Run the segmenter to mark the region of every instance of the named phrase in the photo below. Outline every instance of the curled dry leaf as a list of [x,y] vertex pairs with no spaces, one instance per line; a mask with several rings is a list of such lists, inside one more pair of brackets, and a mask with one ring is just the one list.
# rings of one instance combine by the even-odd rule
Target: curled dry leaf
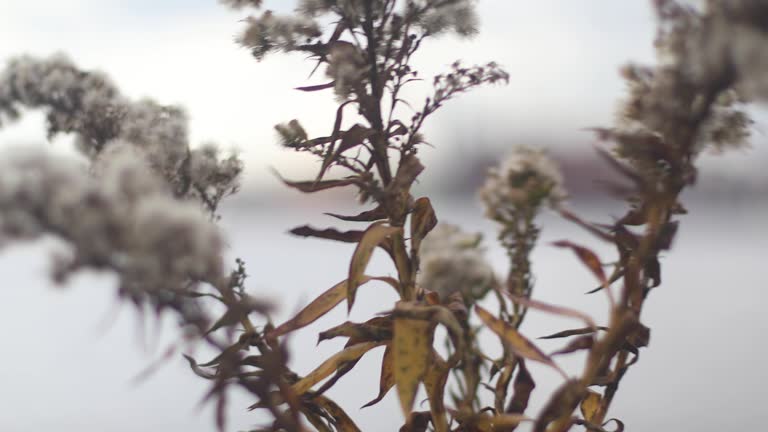
[[316,384],[324,379],[348,362],[352,362],[357,360],[367,352],[376,347],[383,345],[385,342],[368,342],[351,346],[339,352],[328,359],[302,379],[293,384],[292,389],[297,396],[304,394]]
[[348,305],[350,311],[354,303],[356,291],[359,285],[363,284],[365,277],[364,272],[372,256],[374,249],[388,237],[396,233],[402,233],[402,228],[388,226],[381,223],[375,223],[366,230],[355,251],[351,260],[349,269],[348,286],[346,294]]
[[587,390],[587,394],[583,399],[580,405],[580,408],[582,415],[587,422],[592,422],[595,417],[595,415],[599,412],[602,398],[600,394],[592,390]]
[[479,306],[475,306],[475,311],[482,321],[495,333],[499,336],[503,343],[507,345],[515,355],[534,361],[540,362],[549,366],[555,369],[565,377],[565,373],[560,369],[550,357],[545,354],[529,340],[521,334],[511,325],[495,317],[491,313]]
[[418,251],[423,238],[437,225],[438,221],[430,201],[429,198],[423,197],[418,199],[414,202],[412,215],[411,218],[411,235],[412,249]]

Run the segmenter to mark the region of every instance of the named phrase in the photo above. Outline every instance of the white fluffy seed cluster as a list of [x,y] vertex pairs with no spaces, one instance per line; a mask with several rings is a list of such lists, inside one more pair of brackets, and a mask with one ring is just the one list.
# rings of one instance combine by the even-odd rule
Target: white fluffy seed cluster
[[191,281],[219,282],[223,274],[222,254],[224,243],[218,230],[196,204],[176,199],[170,194],[166,183],[149,169],[142,153],[136,152],[134,147],[124,146],[102,155],[90,173],[87,165],[62,157],[56,157],[39,150],[5,150],[0,160],[0,246],[16,241],[33,239],[50,234],[62,238],[71,245],[72,255],[64,261],[59,261],[54,275],[60,282],[73,272],[86,268],[100,268],[114,270],[119,277],[121,293],[138,300],[149,297],[157,302],[162,300],[158,296],[182,290]]
[[496,220],[507,220],[511,214],[523,208],[530,208],[534,210],[546,203],[554,207],[558,206],[567,196],[563,186],[563,177],[554,161],[547,156],[546,152],[525,147],[519,147],[510,154],[499,166],[490,169],[486,180],[479,193],[485,207],[487,217]]
[[438,293],[443,300],[447,299],[451,294],[460,293],[466,302],[471,303],[483,297],[493,286],[495,279],[493,271],[484,256],[484,249],[480,246],[481,234],[463,232],[458,226],[447,224],[439,224],[425,237],[420,247],[421,269],[417,278],[418,287]]
[[222,156],[211,144],[199,149],[190,149],[187,116],[180,107],[162,105],[150,100],[132,101],[122,96],[107,78],[98,73],[79,70],[73,63],[63,56],[57,55],[46,59],[23,56],[12,59],[0,74],[0,122],[18,119],[23,108],[42,108],[46,113],[49,134],[70,133],[75,134],[75,143],[85,156],[93,160],[110,159],[106,154],[124,154],[124,147],[131,147],[158,174],[168,183],[177,197],[198,199],[212,210],[221,198],[237,189],[243,167],[236,155]]
[[314,20],[301,14],[285,15],[277,15],[270,11],[266,11],[259,17],[250,16],[245,19],[247,26],[238,39],[239,44],[250,49],[255,57],[260,59],[269,53],[275,51],[291,51],[299,44],[309,39],[321,36],[319,25]]

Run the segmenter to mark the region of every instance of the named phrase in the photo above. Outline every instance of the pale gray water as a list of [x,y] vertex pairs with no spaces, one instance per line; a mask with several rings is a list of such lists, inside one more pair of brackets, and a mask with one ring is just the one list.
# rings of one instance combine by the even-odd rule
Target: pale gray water
[[[768,373],[763,366],[766,348],[764,331],[768,330],[765,260],[768,255],[767,204],[693,202],[674,248],[663,260],[663,286],[652,293],[642,320],[653,329],[650,347],[641,352],[642,359],[625,377],[611,413],[627,422],[627,431],[692,430],[702,431],[757,430],[768,418],[762,405],[768,400]],[[108,275],[83,275],[66,290],[52,289],[44,274],[48,261],[41,244],[5,249],[0,256],[0,271],[5,277],[0,313],[3,338],[0,371],[0,431],[212,431],[214,427],[210,408],[197,408],[207,384],[190,372],[179,356],[149,380],[137,385],[130,381],[148,362],[157,357],[174,332],[170,321],[152,354],[141,347],[135,312],[124,306],[114,324],[105,328],[106,318],[114,314],[113,295]],[[323,241],[293,238],[284,234],[289,228],[309,222],[318,227],[335,225],[335,221],[319,213],[337,208],[303,208],[266,204],[228,210],[222,223],[230,238],[233,254],[245,258],[251,275],[250,290],[277,300],[283,305],[281,320],[316,295],[344,278],[352,246]],[[593,277],[567,252],[545,244],[563,237],[592,246],[607,261],[611,251],[571,225],[548,216],[540,247],[533,254],[537,278],[536,298],[591,312],[598,321],[604,316],[605,297],[581,294],[594,285]],[[361,411],[356,408],[377,394],[380,350],[369,355],[329,393],[342,404],[365,431],[396,431],[402,421],[393,391],[378,406]],[[329,341],[315,348],[316,332],[348,319],[341,307],[292,338],[295,370],[306,373],[325,356],[339,350],[341,342]],[[476,207],[439,199],[434,202],[441,219],[486,232],[490,256],[499,272],[505,271],[503,252],[492,243],[494,226],[482,220]],[[362,287],[350,320],[361,320],[390,306],[395,296],[385,287]],[[523,328],[529,336],[538,336],[580,324],[532,313]],[[250,401],[240,396],[231,403],[230,430],[243,430],[259,421],[259,415],[243,411]],[[556,373],[537,367],[532,371],[539,385],[534,394],[533,414],[559,379]],[[560,358],[560,362],[569,373],[580,372],[582,357]],[[382,257],[375,257],[371,273],[386,274],[390,271]],[[492,335],[485,335],[486,345],[497,351],[498,343]],[[606,208],[598,206],[586,213],[599,216]],[[540,344],[547,351],[555,349],[558,343]]]

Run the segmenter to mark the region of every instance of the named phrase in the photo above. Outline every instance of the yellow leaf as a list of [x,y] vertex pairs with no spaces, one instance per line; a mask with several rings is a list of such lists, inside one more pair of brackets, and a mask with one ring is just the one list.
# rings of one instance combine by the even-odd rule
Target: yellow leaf
[[393,234],[402,232],[402,228],[388,226],[381,223],[375,223],[366,230],[357,246],[350,263],[348,281],[348,286],[346,293],[348,304],[348,310],[351,310],[354,301],[357,288],[364,282],[366,277],[364,273],[375,248],[389,236]]
[[582,415],[587,422],[592,422],[595,416],[598,412],[600,408],[601,404],[601,395],[596,392],[591,390],[587,390],[587,394],[583,399],[580,405],[580,408]]
[[316,384],[326,378],[340,367],[349,362],[356,361],[371,349],[384,344],[384,342],[368,342],[351,346],[337,353],[328,359],[302,379],[292,385],[292,389],[297,396],[304,394]]
[[[312,323],[331,310],[342,301],[347,298],[348,286],[346,279],[327,290],[319,296],[292,318],[271,331],[267,333],[267,338],[275,338],[288,333],[297,329],[302,328]],[[373,277],[362,275],[359,280],[361,285],[371,280],[383,281],[399,291],[399,287],[397,282],[385,277]]]
[[432,349],[433,324],[429,321],[396,317],[394,324],[394,331],[392,344],[394,365],[394,375],[401,406],[404,414],[407,419],[412,408],[418,386],[422,379],[428,367]]
[[450,370],[448,363],[441,358],[434,350],[432,353],[432,361],[423,378],[424,386],[428,396],[430,407],[431,417],[435,432],[449,432],[444,403],[444,395],[445,387]]
[[493,316],[491,313],[479,306],[475,306],[475,311],[480,318],[492,331],[498,335],[503,342],[507,344],[514,354],[529,360],[536,361],[546,364],[556,369],[565,377],[565,374],[554,362],[550,357],[545,354],[529,340],[517,331],[514,327],[503,321]]

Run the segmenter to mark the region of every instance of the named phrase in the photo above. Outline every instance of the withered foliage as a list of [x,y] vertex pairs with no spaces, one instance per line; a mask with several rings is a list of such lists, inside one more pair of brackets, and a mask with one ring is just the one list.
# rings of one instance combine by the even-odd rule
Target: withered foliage
[[[594,129],[599,139],[610,144],[598,153],[626,180],[628,211],[610,223],[592,223],[565,209],[561,176],[543,152],[520,148],[490,174],[480,193],[488,217],[500,225],[499,242],[508,252],[510,267],[506,281],[499,281],[484,260],[480,237],[454,226],[440,225],[428,197],[413,197],[411,189],[424,169],[417,154],[426,141],[421,132],[426,120],[449,100],[480,85],[507,82],[510,76],[495,63],[471,67],[455,61],[447,72],[432,79],[432,94],[419,104],[402,99],[403,88],[422,81],[410,62],[425,41],[448,31],[465,37],[477,31],[473,0],[299,0],[295,14],[279,15],[267,10],[245,20],[246,28],[238,40],[259,59],[279,51],[305,53],[324,71],[323,83],[297,87],[304,92],[333,92],[338,102],[335,120],[325,136],[313,137],[294,119],[275,127],[284,147],[316,156],[322,163],[314,179],[282,182],[305,194],[352,186],[368,209],[356,215],[327,214],[361,226],[353,230],[299,226],[291,234],[356,244],[345,278],[308,303],[296,316],[275,327],[266,317],[268,309],[245,293],[246,270],[241,260],[230,274],[183,272],[174,280],[178,286],[139,291],[158,305],[169,305],[221,353],[204,364],[186,356],[194,373],[212,383],[207,397],[216,402],[219,427],[224,428],[227,389],[237,385],[255,396],[251,409],[268,410],[272,420],[261,431],[359,431],[351,416],[325,394],[371,350],[383,346],[378,395],[359,395],[362,407],[377,405],[394,387],[405,419],[400,431],[511,431],[528,421],[535,432],[568,431],[578,427],[591,431],[623,431],[624,423],[608,414],[621,380],[650,341],[650,328],[640,319],[646,297],[662,283],[659,254],[671,247],[684,209],[679,194],[696,181],[696,159],[703,150],[741,144],[748,135],[749,118],[739,109],[749,100],[765,97],[768,60],[756,47],[768,41],[763,17],[768,16],[768,3],[755,0],[710,0],[698,10],[670,0],[654,0],[659,22],[657,66],[626,66],[622,71],[630,87],[615,127]],[[93,159],[122,140],[144,149],[157,139],[166,147],[181,111],[146,102],[139,106],[121,98],[104,77],[79,71],[67,62],[21,60],[15,62],[0,82],[0,112],[15,118],[19,105],[47,108],[50,133],[74,132],[83,151]],[[608,297],[609,320],[601,324],[580,311],[535,300],[529,255],[540,237],[536,217],[547,206],[617,250],[611,266],[587,247],[564,239],[553,245],[570,251],[595,277],[598,287],[590,292]],[[309,325],[342,303],[351,311],[358,296],[372,295],[361,288],[376,282],[390,286],[400,298],[387,312],[361,322],[345,322],[319,333],[318,342],[346,337],[345,347],[302,377],[289,369],[285,337]],[[192,174],[201,170],[184,140],[172,156],[149,152],[150,165],[172,186],[169,196],[176,200],[198,198],[212,214],[222,196],[232,192],[239,169],[224,169],[213,150],[205,150],[198,156],[208,164],[197,195]],[[579,320],[579,324],[542,338],[570,340],[549,355],[519,329],[529,310]],[[527,367],[534,361],[553,369],[564,377],[539,414],[527,412],[537,381]],[[586,351],[585,367],[579,376],[569,376],[556,363],[555,356]],[[396,272],[395,277],[370,275],[367,267],[375,250],[386,252]],[[491,358],[476,337],[483,330],[497,334],[502,349],[499,358]],[[226,306],[221,316],[203,319],[196,301],[213,300]],[[38,217],[42,229],[57,229],[77,245],[77,238],[50,217]],[[261,10],[260,0],[221,0],[231,8]],[[434,350],[437,327],[443,327],[447,335],[445,356]],[[496,312],[478,304],[489,291],[499,298]],[[6,229],[14,207],[0,194],[0,205]],[[414,411],[418,388],[426,391],[428,410]],[[57,88],[62,73],[71,85]],[[25,78],[31,71],[41,78],[40,83]],[[134,269],[111,265],[118,272]],[[491,400],[480,393],[491,389]],[[194,305],[195,319],[187,315]]]

